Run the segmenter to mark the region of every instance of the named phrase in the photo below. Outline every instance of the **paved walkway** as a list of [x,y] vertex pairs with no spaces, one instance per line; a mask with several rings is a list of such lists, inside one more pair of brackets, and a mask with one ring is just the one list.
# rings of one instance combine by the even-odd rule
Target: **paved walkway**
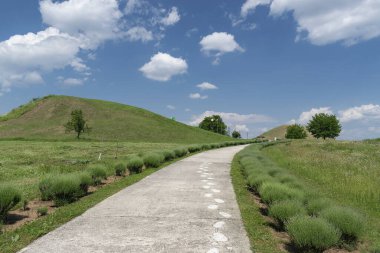
[[206,253],[229,252],[250,252],[249,242],[244,229],[230,178],[230,164],[234,154],[241,150],[244,146],[236,146],[209,151],[195,155],[175,163],[149,176],[137,183],[108,198],[78,217],[37,240],[20,252],[27,253],[64,253],[139,252],[202,252]]

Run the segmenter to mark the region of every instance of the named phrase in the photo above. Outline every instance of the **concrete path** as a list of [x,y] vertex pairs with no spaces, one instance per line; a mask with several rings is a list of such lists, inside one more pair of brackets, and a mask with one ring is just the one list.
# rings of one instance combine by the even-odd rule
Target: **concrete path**
[[27,253],[64,253],[137,252],[202,252],[206,253],[229,252],[251,252],[248,239],[242,223],[230,177],[230,164],[234,154],[241,150],[244,146],[239,146],[219,149],[198,154],[175,163],[147,177],[141,181],[127,188],[108,198],[78,217],[37,240],[20,252]]

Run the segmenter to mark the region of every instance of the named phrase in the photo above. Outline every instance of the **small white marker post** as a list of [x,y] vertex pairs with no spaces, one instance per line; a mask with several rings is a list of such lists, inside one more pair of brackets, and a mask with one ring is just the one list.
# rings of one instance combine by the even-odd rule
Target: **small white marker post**
[[98,160],[101,160],[102,153],[99,153]]

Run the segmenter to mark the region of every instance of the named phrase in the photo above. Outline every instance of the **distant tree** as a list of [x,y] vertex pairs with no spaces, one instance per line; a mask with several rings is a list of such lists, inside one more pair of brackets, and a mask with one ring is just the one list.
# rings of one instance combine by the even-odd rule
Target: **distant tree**
[[239,132],[235,130],[232,132],[232,137],[238,139],[242,138],[241,137],[241,136],[240,132]]
[[338,137],[341,131],[341,126],[339,122],[339,121],[335,115],[331,115],[324,113],[318,113],[320,114],[315,114],[310,121],[307,126],[307,130],[316,138],[324,138],[322,139],[330,138],[334,138]]
[[228,134],[227,133],[227,127],[220,116],[221,115],[211,115],[213,116],[205,117],[203,120],[199,125],[200,128],[217,133],[224,135]]
[[67,122],[64,126],[65,126],[66,132],[70,132],[75,131],[77,135],[77,139],[79,139],[81,134],[87,132],[87,134],[90,130],[90,128],[87,124],[86,121],[83,116],[82,110],[73,110],[71,113],[71,120]]
[[307,137],[307,133],[305,129],[302,125],[296,124],[294,124],[289,126],[288,125],[286,133],[285,138],[290,139],[304,139]]

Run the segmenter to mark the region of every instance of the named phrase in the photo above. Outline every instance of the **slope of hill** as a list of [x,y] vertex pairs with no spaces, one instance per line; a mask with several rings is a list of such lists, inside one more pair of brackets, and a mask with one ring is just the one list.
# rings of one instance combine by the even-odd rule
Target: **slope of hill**
[[81,109],[83,112],[92,130],[90,134],[84,134],[83,138],[95,140],[114,141],[151,142],[182,143],[201,143],[227,141],[232,140],[231,138],[212,133],[201,129],[183,124],[143,109],[113,102],[98,100],[64,96],[48,96],[43,98],[34,100],[13,110],[5,116],[0,117],[0,138],[15,138],[49,140],[71,140],[75,138],[75,134],[66,134],[63,125],[69,120],[71,111],[75,109]]
[[260,135],[261,138],[269,140],[273,140],[276,136],[277,139],[285,139],[285,136],[288,125],[282,125],[277,127],[276,127]]
[[[276,127],[260,135],[259,138],[265,139],[268,140],[272,140],[276,137],[278,139],[285,139],[285,137],[288,125],[283,125]],[[307,137],[306,139],[314,139],[314,137],[307,131],[308,136]]]

